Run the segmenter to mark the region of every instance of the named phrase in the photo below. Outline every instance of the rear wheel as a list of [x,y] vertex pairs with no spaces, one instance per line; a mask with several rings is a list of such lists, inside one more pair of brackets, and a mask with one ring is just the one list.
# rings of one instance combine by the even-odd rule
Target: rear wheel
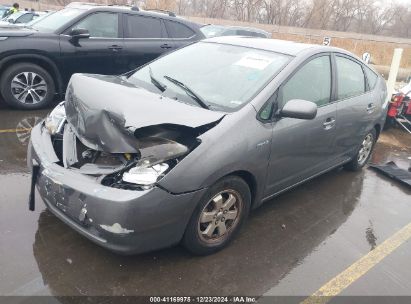
[[221,180],[211,187],[203,199],[194,212],[187,227],[183,240],[183,245],[191,252],[198,255],[205,255],[213,253],[225,247],[237,234],[249,213],[251,198],[249,187],[241,178],[234,176],[230,176]]
[[355,157],[348,163],[344,165],[344,168],[351,171],[356,171],[362,169],[368,161],[370,157],[376,141],[376,130],[374,129],[368,133],[367,134],[364,138],[358,151]]
[[27,110],[38,109],[45,107],[52,102],[55,94],[55,87],[53,79],[48,72],[38,65],[30,63],[17,63],[6,69],[3,74],[0,81],[0,89],[5,102],[15,108]]

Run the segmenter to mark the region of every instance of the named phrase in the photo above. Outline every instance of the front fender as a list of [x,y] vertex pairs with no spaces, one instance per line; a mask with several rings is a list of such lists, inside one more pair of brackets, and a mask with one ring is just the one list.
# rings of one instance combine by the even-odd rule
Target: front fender
[[164,188],[173,193],[183,193],[209,187],[221,178],[234,172],[239,171],[245,171],[251,174],[255,179],[258,188],[256,196],[264,190],[265,181],[270,153],[270,145],[272,136],[272,125],[259,122],[255,117],[256,113],[253,106],[242,108],[247,110],[239,112],[226,116],[217,126],[200,136],[201,144],[189,154],[166,175],[163,179],[159,181],[159,185]]

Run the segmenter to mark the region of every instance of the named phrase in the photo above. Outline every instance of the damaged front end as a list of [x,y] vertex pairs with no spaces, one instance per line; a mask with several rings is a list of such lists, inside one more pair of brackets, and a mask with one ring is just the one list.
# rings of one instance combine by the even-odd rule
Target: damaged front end
[[[34,189],[36,185],[41,198],[52,213],[81,234],[98,244],[113,251],[130,254],[152,250],[172,245],[180,241],[188,221],[196,205],[192,204],[205,194],[206,188],[202,188],[180,193],[175,193],[157,185],[159,181],[192,151],[201,144],[200,135],[219,123],[225,114],[194,107],[132,86],[121,84],[121,79],[113,76],[101,76],[76,74],[72,78],[67,91],[65,102],[59,104],[42,123],[33,128],[27,158],[29,166],[32,170],[32,189],[29,204],[30,210],[34,210]],[[112,100],[114,94],[118,100]]]
[[[50,134],[55,152],[59,159],[59,164],[65,168],[83,174],[95,177],[104,186],[130,190],[143,190],[151,188],[189,153],[200,144],[199,136],[217,124],[224,117],[224,113],[207,110],[179,102],[125,83],[120,78],[113,76],[106,76],[75,74],[70,81],[66,96],[66,101],[59,104],[45,120],[45,126]],[[94,87],[98,95],[91,95],[89,86]],[[112,92],[116,92],[117,102],[112,101]]]
[[[103,185],[114,188],[132,190],[146,190],[154,186],[159,180],[201,142],[197,137],[212,125],[196,128],[167,124],[144,127],[137,129],[130,127],[124,129],[125,135],[118,133],[112,134],[112,140],[117,142],[116,149],[110,150],[107,145],[94,145],[78,135],[74,127],[68,120],[65,114],[65,104],[61,103],[46,119],[45,126],[51,135],[54,150],[59,160],[58,164],[69,170],[94,177]],[[131,149],[121,152],[119,136],[125,136],[127,145],[134,141]],[[102,115],[100,120],[104,126],[104,120],[110,117],[110,114],[102,110]],[[114,120],[110,120],[109,128],[118,129],[119,125],[115,125]],[[111,130],[105,130],[108,134]],[[104,140],[111,140],[110,137]]]

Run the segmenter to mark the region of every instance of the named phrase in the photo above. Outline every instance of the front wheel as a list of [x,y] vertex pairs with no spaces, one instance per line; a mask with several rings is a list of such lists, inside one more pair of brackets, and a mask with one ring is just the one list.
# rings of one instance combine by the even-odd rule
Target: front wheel
[[194,254],[201,255],[205,255],[213,253],[225,247],[237,234],[249,213],[251,201],[250,189],[243,179],[235,176],[230,176],[220,180],[213,186],[208,191],[194,212],[187,226],[183,239],[183,243],[184,247]]
[[367,134],[364,138],[358,151],[354,158],[348,163],[344,165],[344,168],[351,171],[356,171],[362,169],[368,161],[370,157],[375,144],[377,138],[376,135],[376,130],[374,129],[368,133]]
[[50,74],[44,69],[36,64],[28,63],[16,63],[7,68],[3,73],[0,82],[0,89],[5,102],[15,108],[26,110],[31,110],[43,108],[52,102],[55,94],[55,87],[54,82]]

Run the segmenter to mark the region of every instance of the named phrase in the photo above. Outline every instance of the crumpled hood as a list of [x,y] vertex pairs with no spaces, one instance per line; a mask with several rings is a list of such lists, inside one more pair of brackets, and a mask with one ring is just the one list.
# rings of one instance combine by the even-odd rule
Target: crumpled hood
[[135,86],[116,76],[111,76],[84,74],[74,74],[71,79],[67,90],[65,106],[67,121],[74,127],[74,131],[82,143],[92,149],[113,153],[136,153],[143,143],[133,135],[138,133],[138,129],[150,126],[170,124],[195,128],[215,122],[223,117],[225,113],[212,111],[198,107],[185,104]]

